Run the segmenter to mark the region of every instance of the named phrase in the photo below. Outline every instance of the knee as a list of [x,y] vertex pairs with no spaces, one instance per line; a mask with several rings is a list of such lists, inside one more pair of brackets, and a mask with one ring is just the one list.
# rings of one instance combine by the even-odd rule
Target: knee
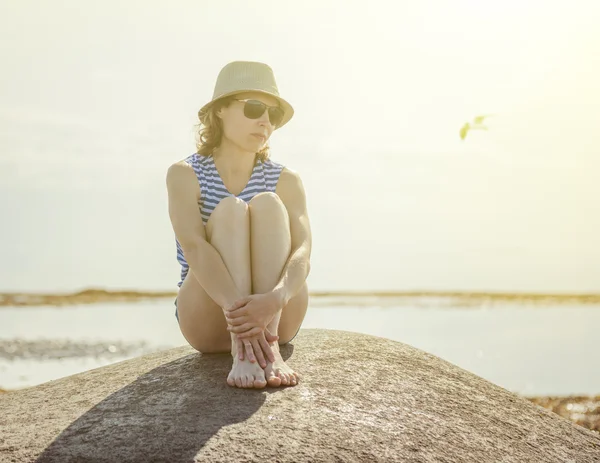
[[211,215],[211,216],[219,211],[223,211],[229,214],[237,212],[244,212],[247,210],[248,206],[246,202],[240,198],[233,196],[229,196],[222,199],[217,205]]
[[222,199],[211,214],[207,224],[208,229],[213,229],[215,221],[221,222],[225,221],[231,223],[232,225],[239,225],[240,220],[244,221],[247,220],[248,212],[248,204],[243,200],[234,196],[230,196]]
[[270,192],[261,192],[256,195],[251,199],[249,203],[249,207],[253,210],[269,209],[275,207],[284,207],[283,203],[280,198],[276,193]]

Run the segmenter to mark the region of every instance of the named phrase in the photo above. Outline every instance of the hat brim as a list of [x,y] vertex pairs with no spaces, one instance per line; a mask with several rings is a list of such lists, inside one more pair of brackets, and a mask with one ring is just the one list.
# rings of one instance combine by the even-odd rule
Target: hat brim
[[274,97],[278,100],[280,105],[284,111],[284,115],[282,121],[275,129],[275,130],[279,129],[285,125],[292,118],[294,114],[294,110],[290,103],[283,98],[279,96],[269,92],[259,89],[246,89],[242,90],[238,90],[227,93],[220,96],[212,100],[203,106],[198,112],[198,118],[201,119],[202,115],[207,112],[212,105],[219,100],[236,94],[250,92],[257,92]]

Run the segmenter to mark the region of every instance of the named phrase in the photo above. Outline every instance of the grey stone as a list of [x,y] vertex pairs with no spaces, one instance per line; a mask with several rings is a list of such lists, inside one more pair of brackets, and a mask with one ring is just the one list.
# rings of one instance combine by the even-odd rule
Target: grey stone
[[291,344],[282,347],[282,356],[302,377],[298,386],[257,390],[232,388],[225,382],[232,362],[229,354],[201,354],[187,346],[151,354],[49,382],[30,388],[0,395],[0,461],[7,462],[319,462],[569,462],[600,462],[600,438],[597,434],[484,379],[435,356],[405,344],[377,337],[341,331],[303,329]]

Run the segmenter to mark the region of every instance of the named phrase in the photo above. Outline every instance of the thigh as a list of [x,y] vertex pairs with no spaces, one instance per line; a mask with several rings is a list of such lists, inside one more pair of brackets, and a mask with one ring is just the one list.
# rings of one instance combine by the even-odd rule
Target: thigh
[[190,345],[201,352],[207,353],[226,352],[231,352],[231,337],[227,329],[227,323],[221,308],[206,292],[197,280],[190,268],[179,290],[176,303],[179,325],[182,333]]

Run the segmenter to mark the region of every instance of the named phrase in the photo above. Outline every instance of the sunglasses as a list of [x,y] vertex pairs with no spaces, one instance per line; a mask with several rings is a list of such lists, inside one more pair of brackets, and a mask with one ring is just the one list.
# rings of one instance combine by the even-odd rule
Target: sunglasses
[[252,99],[235,99],[233,100],[244,102],[244,115],[250,119],[258,119],[268,109],[269,120],[273,126],[278,126],[282,121],[284,114],[283,110],[278,106],[269,106],[258,100]]

